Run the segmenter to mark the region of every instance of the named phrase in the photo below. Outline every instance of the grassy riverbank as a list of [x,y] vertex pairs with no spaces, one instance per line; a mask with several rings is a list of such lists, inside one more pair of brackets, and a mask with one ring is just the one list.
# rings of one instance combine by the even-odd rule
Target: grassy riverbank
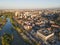
[[0,16],[0,31],[5,24],[6,22],[6,19],[2,19]]
[[2,45],[11,45],[11,44],[13,40],[13,36],[9,34],[5,34],[1,37],[2,39]]

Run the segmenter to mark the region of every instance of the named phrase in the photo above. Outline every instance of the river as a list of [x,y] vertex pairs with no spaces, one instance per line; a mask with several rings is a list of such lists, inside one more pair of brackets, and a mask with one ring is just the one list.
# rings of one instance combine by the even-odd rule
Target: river
[[26,44],[20,35],[19,35],[17,31],[13,29],[12,23],[11,23],[9,18],[5,19],[8,21],[6,23],[3,27],[1,31],[0,29],[0,45],[1,45],[1,36],[3,36],[5,32],[6,33],[12,35],[13,35],[14,39],[13,37],[13,41],[11,45],[29,45],[27,44]]

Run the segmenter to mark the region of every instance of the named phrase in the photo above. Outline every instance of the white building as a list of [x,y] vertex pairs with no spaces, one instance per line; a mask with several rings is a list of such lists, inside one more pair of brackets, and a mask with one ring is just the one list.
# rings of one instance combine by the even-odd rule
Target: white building
[[47,40],[53,37],[54,37],[54,33],[52,33],[46,36],[43,34],[39,32],[42,30],[38,30],[37,32],[37,36],[41,39],[43,40],[41,41],[45,41],[43,42],[47,43]]

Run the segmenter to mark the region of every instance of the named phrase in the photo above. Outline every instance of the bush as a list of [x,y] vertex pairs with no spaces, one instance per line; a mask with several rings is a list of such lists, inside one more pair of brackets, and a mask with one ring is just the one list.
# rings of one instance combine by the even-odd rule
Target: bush
[[2,45],[11,45],[13,39],[12,35],[8,34],[4,34],[2,37]]

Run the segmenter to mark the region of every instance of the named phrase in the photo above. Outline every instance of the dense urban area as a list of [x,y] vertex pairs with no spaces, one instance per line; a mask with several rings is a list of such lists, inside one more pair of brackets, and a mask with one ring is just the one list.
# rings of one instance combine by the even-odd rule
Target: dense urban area
[[10,9],[11,10],[7,9],[1,9],[0,12],[0,45],[60,45],[60,9],[18,9],[20,10],[16,9],[18,10]]

